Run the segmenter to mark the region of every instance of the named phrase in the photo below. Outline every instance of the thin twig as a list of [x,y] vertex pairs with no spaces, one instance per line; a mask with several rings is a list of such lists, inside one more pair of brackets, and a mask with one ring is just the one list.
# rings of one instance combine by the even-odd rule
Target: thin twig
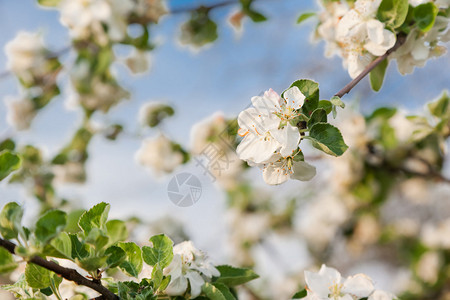
[[374,68],[388,57],[391,53],[395,51],[402,45],[403,45],[406,40],[406,36],[402,35],[398,35],[397,38],[395,45],[390,49],[383,55],[377,58],[373,61],[362,71],[360,75],[359,75],[345,86],[337,93],[334,95],[341,98],[346,94],[350,92],[363,78],[371,72]]
[[[27,261],[35,264],[53,272],[70,281],[74,282],[78,285],[82,285],[90,288],[96,291],[102,295],[101,298],[96,299],[114,300],[118,300],[120,298],[110,291],[100,283],[90,280],[78,273],[75,269],[63,267],[52,261],[49,261],[39,256],[34,256]],[[0,246],[4,248],[10,252],[10,253],[15,254],[15,249],[16,245],[10,241],[0,238]]]

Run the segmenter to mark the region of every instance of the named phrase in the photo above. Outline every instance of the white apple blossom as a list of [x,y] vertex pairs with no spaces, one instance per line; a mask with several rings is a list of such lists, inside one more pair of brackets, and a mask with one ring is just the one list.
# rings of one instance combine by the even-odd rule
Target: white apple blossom
[[34,104],[31,100],[27,99],[17,99],[7,98],[6,100],[7,110],[8,108],[7,120],[8,124],[18,130],[25,130],[29,128],[36,114],[36,108]]
[[338,40],[336,36],[336,29],[338,24],[341,19],[349,10],[349,6],[344,2],[333,1],[325,4],[325,9],[319,16],[320,25],[317,28],[317,35],[325,40],[325,56],[330,57],[334,55],[338,55],[342,56],[342,50]]
[[[63,25],[68,27],[73,38],[78,39],[85,39],[93,35],[100,44],[106,44],[109,40],[118,41],[124,38],[127,30],[127,18],[134,6],[133,1],[129,0],[63,0],[60,5],[61,15],[60,20]],[[107,31],[105,32],[103,25],[107,27]]]
[[159,135],[157,138],[144,140],[141,147],[138,151],[135,156],[137,162],[141,164],[154,170],[156,174],[166,173],[170,173],[178,166],[183,163],[183,154],[175,149],[172,141],[163,135]]
[[428,59],[445,54],[446,49],[443,45],[443,43],[450,41],[449,19],[442,16],[437,16],[435,23],[432,29],[424,34],[417,29],[413,29],[408,35],[404,44],[392,54],[392,58],[396,58],[399,71],[402,74],[407,74],[412,73],[415,67],[423,67]]
[[338,41],[343,49],[344,64],[348,67],[349,74],[353,78],[359,75],[375,56],[380,56],[386,53],[386,51],[394,46],[396,39],[396,35],[392,32],[386,29],[383,23],[376,19],[375,16],[381,0],[356,0],[354,8],[349,11],[342,17],[337,26],[336,35]]
[[31,33],[20,31],[14,39],[8,42],[5,47],[5,52],[8,60],[7,65],[8,69],[20,76],[26,76],[26,73],[31,72],[36,68],[40,67],[45,60],[47,53],[42,36],[38,33]]
[[165,0],[137,0],[135,6],[133,10],[138,17],[143,18],[147,21],[152,21],[150,22],[158,23],[159,19],[164,15],[168,13],[167,5]]
[[183,295],[190,286],[190,294],[193,299],[199,296],[201,292],[201,288],[206,281],[211,279],[214,275],[216,277],[220,276],[220,272],[211,264],[203,252],[195,248],[191,241],[186,241],[179,244],[175,245],[173,249],[174,255],[173,259],[170,265],[164,269],[164,275],[171,275],[171,280],[165,291],[168,295],[172,296]]
[[327,265],[322,265],[318,273],[307,271],[305,271],[305,279],[307,286],[308,295],[305,299],[315,299],[320,300],[324,299],[343,300],[352,300],[367,297],[375,290],[371,279],[367,276],[363,274],[359,274],[346,278],[342,278],[340,273],[336,269],[325,266]]
[[397,299],[394,294],[381,290],[375,290],[368,298],[368,300],[390,300]]
[[239,134],[244,137],[237,149],[237,153],[241,159],[257,164],[269,162],[275,152],[278,151],[284,157],[292,155],[298,147],[300,140],[300,134],[298,128],[290,124],[290,121],[294,119],[299,115],[297,110],[301,108],[304,102],[305,97],[296,86],[285,91],[283,99],[272,89],[265,92],[263,96],[256,96],[251,99],[253,107],[247,109],[240,113],[238,117],[238,122],[240,127]]
[[94,78],[90,83],[91,90],[87,93],[79,93],[76,100],[77,102],[87,109],[92,110],[99,110],[105,113],[109,111],[110,108],[118,103],[123,99],[128,98],[129,96],[128,92],[118,85],[110,82],[105,82],[98,78]]
[[268,162],[263,165],[263,178],[266,183],[272,185],[277,185],[286,182],[289,178],[294,179],[302,181],[308,181],[312,179],[316,174],[316,168],[309,164],[304,161],[296,160],[292,156],[284,157],[278,154],[274,154]]
[[149,70],[150,66],[150,56],[148,52],[143,50],[136,50],[138,49],[134,50],[130,56],[126,58],[125,63],[130,70],[133,74],[140,74],[144,73]]

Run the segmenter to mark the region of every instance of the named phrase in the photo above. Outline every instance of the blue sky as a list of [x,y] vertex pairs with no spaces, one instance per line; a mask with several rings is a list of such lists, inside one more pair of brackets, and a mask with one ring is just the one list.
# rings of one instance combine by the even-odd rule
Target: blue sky
[[[213,10],[212,17],[219,25],[219,40],[202,52],[196,53],[179,46],[176,40],[180,24],[187,19],[188,14],[180,14],[166,17],[150,31],[158,46],[152,53],[152,71],[144,76],[134,77],[122,66],[115,66],[120,82],[133,93],[132,99],[114,108],[107,119],[125,123],[132,131],[136,126],[137,111],[142,104],[149,100],[168,101],[176,108],[176,116],[164,123],[164,129],[167,134],[185,146],[189,146],[189,129],[193,124],[217,111],[222,111],[232,118],[248,105],[251,97],[270,88],[281,92],[297,79],[310,78],[320,83],[322,98],[329,98],[350,80],[339,58],[328,59],[323,56],[323,43],[311,44],[310,38],[315,22],[311,20],[300,26],[295,25],[295,20],[302,12],[314,10],[318,6],[313,0],[259,0],[254,7],[269,17],[269,21],[261,24],[245,22],[243,34],[238,38],[224,19],[236,8],[230,7]],[[198,175],[204,185],[203,196],[197,204],[189,208],[177,208],[167,199],[166,188],[171,176],[157,179],[134,163],[134,152],[140,147],[140,141],[129,137],[123,137],[113,143],[96,136],[90,145],[91,153],[88,165],[89,179],[87,186],[65,188],[60,191],[88,206],[104,200],[112,204],[111,215],[115,217],[136,214],[147,219],[167,213],[189,222],[187,229],[201,245],[215,251],[221,245],[212,245],[207,241],[225,230],[221,218],[224,205],[224,198],[208,178],[192,165],[186,166],[188,170]],[[385,84],[380,93],[371,92],[366,78],[344,100],[359,99],[363,111],[367,112],[381,105],[399,106],[411,111],[419,110],[425,102],[438,96],[443,88],[450,88],[450,58],[446,56],[429,61],[426,66],[405,77],[400,75],[393,63],[389,68]],[[34,31],[41,30],[50,48],[55,50],[65,47],[70,41],[67,32],[59,23],[57,11],[38,8],[32,0],[11,1],[1,0],[0,5],[0,45],[4,46],[20,30]],[[80,111],[69,111],[64,107],[67,94],[63,93],[39,114],[29,131],[17,135],[5,124],[6,109],[4,103],[0,103],[0,137],[13,133],[22,144],[30,142],[44,147],[49,155],[55,153],[69,137],[81,118]],[[28,198],[18,188],[9,188],[3,182],[0,186],[0,205],[10,201],[23,201]],[[2,97],[18,94],[17,83],[13,77],[0,81],[0,92]],[[186,6],[214,1],[179,1],[170,1],[172,7]],[[5,70],[5,55],[0,51],[0,69]],[[304,188],[304,182],[286,185],[292,188]],[[264,188],[276,192],[280,191],[284,188]],[[147,136],[155,136],[157,132],[149,130]],[[62,59],[70,60],[70,53]]]

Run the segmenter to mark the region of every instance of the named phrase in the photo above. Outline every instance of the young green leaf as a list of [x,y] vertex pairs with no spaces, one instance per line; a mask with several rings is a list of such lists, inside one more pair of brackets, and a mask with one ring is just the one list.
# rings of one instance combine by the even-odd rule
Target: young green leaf
[[21,165],[21,158],[17,155],[13,153],[9,150],[3,150],[0,154],[0,181],[7,177],[10,173],[18,169]]
[[348,147],[345,143],[339,130],[339,129],[328,123],[316,123],[310,130],[310,135],[304,138],[311,140],[313,146],[318,149],[330,155],[336,156],[340,156],[346,151]]
[[227,265],[221,265],[216,267],[220,273],[220,277],[217,277],[214,282],[221,283],[225,284],[225,285],[230,287],[243,284],[259,277],[253,270],[244,268],[238,268]]
[[25,270],[25,276],[27,284],[32,288],[41,289],[49,287],[51,283],[51,275],[52,275],[51,271],[39,266],[32,263],[27,263]]
[[79,223],[80,228],[84,231],[85,235],[88,235],[90,231],[94,228],[105,229],[105,226],[109,211],[110,205],[106,203],[102,202],[93,207],[88,211],[83,214],[80,218]]
[[35,233],[37,240],[44,244],[48,242],[51,239],[58,235],[60,231],[61,231],[65,228],[67,220],[67,216],[65,212],[58,210],[54,210],[46,213],[37,221],[36,226]]
[[311,117],[309,121],[308,122],[308,128],[312,127],[314,124],[322,122],[327,122],[327,115],[326,111],[322,108],[317,108],[311,115]]
[[408,0],[382,0],[377,12],[377,17],[381,22],[386,23],[387,27],[394,29],[398,28],[403,24],[406,18],[408,13],[408,9],[409,5]]
[[72,244],[70,236],[65,232],[61,232],[61,233],[50,241],[50,246],[54,252],[53,251],[53,255],[49,250],[44,251],[48,256],[52,256],[62,258],[69,258],[69,260],[72,256]]
[[303,13],[302,16],[301,14],[297,20],[297,24],[299,24],[308,19],[311,17],[315,16],[316,14],[317,13],[310,12],[308,13]]
[[150,238],[150,242],[152,243],[152,247],[146,246],[142,247],[144,261],[149,265],[154,266],[158,264],[161,268],[167,267],[171,262],[173,258],[173,244],[172,240],[165,235],[161,233],[160,235],[156,235]]
[[341,98],[337,96],[333,96],[330,100],[331,104],[338,107],[343,108],[345,108],[345,104],[341,99]]
[[132,276],[137,278],[143,267],[142,254],[141,248],[133,242],[129,242],[125,243],[119,243],[118,246],[124,250],[126,254],[126,258],[119,266],[124,272]]
[[447,91],[444,91],[440,97],[436,100],[428,104],[428,108],[431,114],[439,118],[450,118],[450,98]]
[[128,230],[127,230],[125,222],[124,222],[120,220],[111,220],[106,223],[107,233],[110,240],[109,243],[113,244],[120,241],[124,241],[127,239],[128,235]]
[[429,2],[422,4],[415,7],[413,13],[413,17],[417,25],[420,29],[422,32],[426,32],[430,30],[433,26],[435,22],[437,14],[438,14],[439,10],[433,2]]
[[38,0],[39,5],[45,6],[48,7],[57,7],[61,1],[62,0]]
[[206,295],[208,299],[215,300],[236,300],[236,299],[230,291],[228,287],[224,285],[219,283],[217,284],[213,284],[206,282],[205,283],[202,287],[202,292]]
[[318,106],[318,108],[322,108],[326,111],[327,115],[330,113],[331,113],[332,109],[333,106],[329,100],[320,100]]
[[293,299],[301,299],[307,296],[307,292],[306,289],[304,289],[300,291],[295,294],[294,295],[292,298]]
[[118,266],[125,260],[127,256],[124,250],[121,248],[117,246],[112,246],[108,248],[107,248],[104,254],[108,256],[106,263],[107,262],[109,268],[113,268]]
[[0,232],[4,239],[13,239],[18,237],[19,232],[21,229],[21,223],[23,214],[23,210],[21,206],[14,202],[10,202],[5,205],[2,210],[0,214]]
[[369,74],[370,82],[372,89],[377,92],[381,89],[384,79],[387,67],[388,67],[388,60],[384,59],[381,63],[376,66]]
[[14,259],[13,255],[7,250],[4,248],[0,247],[0,274],[3,273],[7,273],[12,271],[17,268],[18,265]]

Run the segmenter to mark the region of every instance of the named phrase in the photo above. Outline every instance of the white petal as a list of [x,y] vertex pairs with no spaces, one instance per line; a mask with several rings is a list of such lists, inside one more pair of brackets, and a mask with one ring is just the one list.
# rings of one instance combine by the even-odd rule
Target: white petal
[[274,98],[277,98],[273,95],[274,91],[269,91],[268,97],[265,95],[261,97],[262,96],[256,96],[251,98],[252,103],[255,108],[263,114],[267,115],[271,115],[272,113],[277,111],[279,108],[279,102]]
[[317,273],[311,272],[309,271],[305,271],[305,280],[309,290],[314,294],[315,294],[321,299],[328,299],[329,289],[330,286],[333,285],[333,282],[329,280],[328,276],[323,276]]
[[298,87],[294,86],[285,91],[283,96],[287,103],[287,105],[295,109],[299,109],[304,103],[305,97],[301,92]]
[[356,274],[358,275],[351,276],[346,279],[343,285],[342,292],[344,293],[348,293],[355,296],[360,297],[367,297],[373,292],[374,288],[372,281],[369,277],[363,274]]
[[368,299],[369,300],[391,300],[395,298],[395,296],[391,294],[381,290],[375,290],[370,296]]
[[316,168],[313,166],[303,161],[297,161],[299,162],[294,162],[293,167],[293,172],[294,172],[291,176],[292,179],[294,179],[302,181],[308,181],[312,179],[316,174]]
[[238,116],[238,121],[239,127],[247,130],[251,130],[251,131],[255,130],[256,125],[254,124],[258,124],[262,121],[260,121],[261,117],[260,118],[261,113],[254,108],[248,108],[241,112]]
[[263,178],[266,183],[272,185],[277,185],[286,182],[289,178],[289,174],[285,173],[277,164],[267,164],[263,171]]
[[324,264],[322,264],[320,271],[319,269],[319,274],[328,278],[330,285],[333,284],[340,283],[341,279],[341,274],[336,269],[329,267],[328,267]]
[[273,154],[281,145],[273,138],[267,137],[269,138],[265,139],[264,138],[251,133],[249,133],[241,142],[237,147],[236,152],[241,160],[246,160],[251,161],[258,164],[267,162],[268,160]]
[[366,22],[368,37],[371,41],[377,44],[381,44],[383,41],[383,37],[384,25],[380,21],[373,19]]
[[273,136],[281,145],[280,154],[284,157],[291,156],[297,148],[300,141],[300,134],[297,127],[292,126],[289,123],[282,129],[271,130],[270,132]]
[[430,52],[429,47],[425,46],[425,44],[421,43],[417,43],[410,54],[417,60],[423,60],[428,59],[429,55]]
[[186,291],[188,286],[188,282],[186,278],[182,276],[174,278],[172,277],[170,282],[166,289],[165,290],[166,294],[173,296],[182,295]]
[[202,286],[205,282],[204,280],[197,272],[193,271],[188,271],[186,275],[186,276],[189,280],[190,285],[191,289],[191,297],[194,298],[198,297],[200,295]]

